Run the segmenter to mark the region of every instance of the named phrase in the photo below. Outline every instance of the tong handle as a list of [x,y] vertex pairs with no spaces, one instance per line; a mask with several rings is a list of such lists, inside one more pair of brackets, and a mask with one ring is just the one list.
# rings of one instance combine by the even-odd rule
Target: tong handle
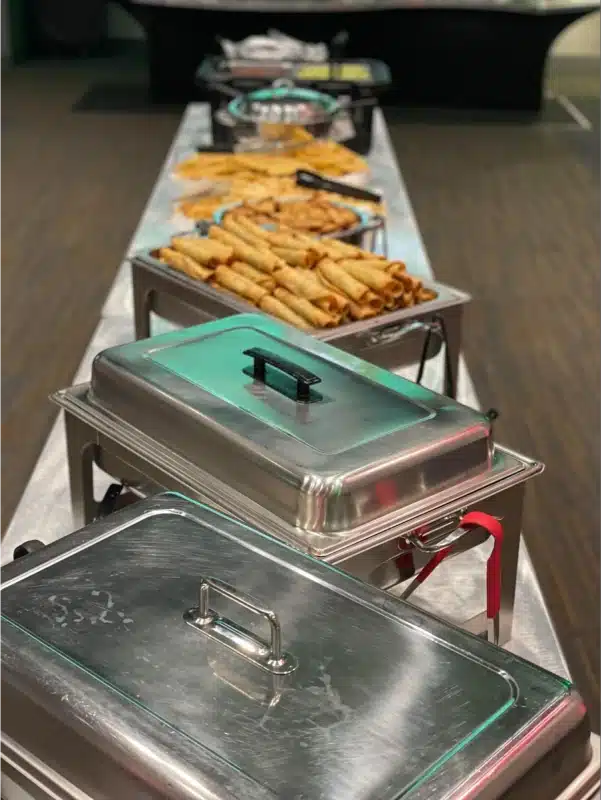
[[[456,533],[461,534],[451,538],[451,543],[435,552],[418,574],[401,595],[400,599],[407,600],[413,593],[450,554],[459,538],[471,530],[480,528],[486,531],[494,540],[493,548],[486,565],[486,615],[492,635],[489,631],[489,640],[498,645],[499,639],[499,620],[501,608],[502,568],[501,554],[503,539],[503,528],[501,522],[486,512],[472,511],[464,515],[460,521]],[[424,550],[422,546],[418,549]]]
[[306,170],[298,170],[296,173],[296,181],[297,185],[310,189],[334,193],[344,196],[369,202],[380,203],[382,199],[381,195],[377,193],[325,178],[317,173]]
[[491,621],[498,617],[501,607],[501,595],[502,577],[501,554],[503,539],[503,527],[499,520],[483,512],[471,511],[462,518],[461,526],[466,529],[483,528],[494,540],[493,548],[487,562],[486,572],[487,610],[487,618]]

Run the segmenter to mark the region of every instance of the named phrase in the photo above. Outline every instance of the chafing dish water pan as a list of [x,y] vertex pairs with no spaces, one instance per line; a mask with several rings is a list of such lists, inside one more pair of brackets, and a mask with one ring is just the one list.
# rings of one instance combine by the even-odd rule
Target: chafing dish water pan
[[[464,798],[521,800],[556,797],[587,765],[590,755],[588,720],[580,698],[567,682],[432,617],[239,522],[171,493],[114,514],[2,569],[2,627],[3,759],[17,760],[47,797],[125,800],[220,800],[374,800]],[[26,710],[37,709],[36,725],[29,732],[20,724]],[[32,748],[44,731],[46,755]],[[67,745],[75,739],[77,759]]]
[[[95,358],[91,384],[59,392],[54,398],[65,409],[72,497],[77,523],[86,524],[97,515],[92,483],[92,464],[146,493],[161,488],[174,489],[218,507],[302,549],[382,586],[394,583],[389,576],[416,529],[435,528],[438,542],[441,533],[454,531],[463,512],[475,508],[503,518],[505,529],[503,580],[508,612],[513,605],[524,481],[543,467],[494,446],[486,416],[260,314],[238,316],[108,349]],[[465,547],[477,545],[484,539],[466,537]]]

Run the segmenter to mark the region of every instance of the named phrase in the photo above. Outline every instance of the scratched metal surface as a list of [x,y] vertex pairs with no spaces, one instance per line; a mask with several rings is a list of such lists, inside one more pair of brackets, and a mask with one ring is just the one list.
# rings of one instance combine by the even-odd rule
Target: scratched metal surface
[[[51,432],[2,543],[2,563],[10,562],[14,547],[25,540],[37,538],[49,543],[73,531],[62,420],[58,419]],[[431,277],[432,271],[401,175],[398,169],[382,114],[377,111],[374,135],[374,145],[369,160],[373,185],[383,190],[389,209],[389,244],[391,256],[405,261],[411,273]],[[143,216],[128,249],[128,255],[142,249],[156,247],[182,227],[172,212],[179,188],[171,177],[173,165],[192,153],[195,145],[210,143],[208,108],[202,104],[193,104],[188,107]],[[515,612],[514,637],[508,648],[560,675],[567,676],[568,672],[525,545],[522,540]],[[452,560],[452,569],[435,572],[415,600],[433,611],[458,620],[482,611],[485,594],[485,563],[489,548],[485,546]],[[74,379],[74,384],[89,381],[92,358],[101,350],[133,339],[133,313],[129,266],[125,262],[119,271],[103,310],[101,319]],[[458,398],[462,403],[478,408],[478,400],[463,360],[458,375]],[[434,359],[429,364],[424,383],[436,390],[442,387],[442,362]],[[99,476],[97,487],[99,497],[109,481],[106,476]],[[411,368],[401,373],[409,378],[415,377],[415,369]],[[161,324],[156,331],[166,328]]]
[[[204,765],[196,763],[210,753],[254,781],[260,793],[217,792],[219,797],[262,797],[265,787],[278,797],[319,797],[325,800],[391,799],[406,793],[417,800],[444,797],[483,768],[494,752],[498,765],[485,780],[493,796],[499,795],[533,757],[538,758],[553,742],[539,742],[537,755],[516,744],[528,740],[531,724],[566,735],[557,717],[558,712],[570,729],[580,718],[579,702],[562,680],[383,595],[348,576],[203,507],[167,494],[107,519],[81,537],[67,559],[42,553],[7,570],[22,576],[5,575],[2,596],[3,626],[3,667],[18,681],[21,663],[38,651],[40,639],[88,672],[89,700],[113,701],[106,684],[120,692],[125,701],[150,712],[151,745],[166,724],[173,732],[174,753],[184,737],[203,748],[180,767],[188,773],[188,798],[203,796]],[[187,607],[197,603],[199,577],[211,575],[278,614],[284,646],[296,660],[296,670],[276,680],[182,620]],[[212,594],[209,605],[247,636],[264,637],[265,621],[234,602]],[[150,769],[171,775],[164,765],[148,759],[145,737],[140,737],[133,710],[126,748],[145,777]],[[38,680],[47,686],[47,657],[42,658]],[[38,638],[21,647],[23,632],[31,632]],[[90,736],[96,736],[100,720],[91,722]],[[506,747],[516,748],[511,758],[503,757]]]

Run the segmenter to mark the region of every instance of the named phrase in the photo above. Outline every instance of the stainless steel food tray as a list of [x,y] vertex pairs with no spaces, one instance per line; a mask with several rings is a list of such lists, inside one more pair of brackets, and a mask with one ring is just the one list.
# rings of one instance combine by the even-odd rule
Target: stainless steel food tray
[[275,515],[312,539],[311,550],[322,554],[340,545],[340,537],[371,520],[486,473],[491,468],[492,452],[491,423],[484,414],[361,360],[264,315],[244,314],[104,350],[94,359],[89,400],[116,417],[152,435],[155,439],[255,502],[268,507]]
[[[556,795],[585,769],[590,759],[588,720],[582,702],[569,683],[361,583],[226,516],[173,495],[163,495],[102,521],[2,569],[2,683],[12,711],[39,706],[38,724],[51,736],[53,722],[87,743],[102,796],[186,800],[208,797],[253,800],[300,797],[310,800],[433,800],[441,797],[522,800]],[[2,715],[3,734],[15,721]],[[57,755],[63,739],[53,738]]]
[[[416,306],[391,312],[369,320],[349,323],[313,334],[317,338],[384,368],[392,370],[417,363],[421,355],[426,334],[434,322],[442,319],[452,378],[451,396],[456,396],[456,381],[461,345],[461,329],[464,306],[472,299],[469,295],[456,289],[437,282],[426,281],[425,285],[438,293],[436,299]],[[151,334],[150,322],[151,312],[177,325],[188,326],[251,311],[257,313],[257,309],[243,301],[175,271],[156,259],[152,250],[136,254],[132,260],[132,275],[135,333],[137,339],[148,338]],[[432,341],[431,357],[441,350],[442,339],[436,335]]]

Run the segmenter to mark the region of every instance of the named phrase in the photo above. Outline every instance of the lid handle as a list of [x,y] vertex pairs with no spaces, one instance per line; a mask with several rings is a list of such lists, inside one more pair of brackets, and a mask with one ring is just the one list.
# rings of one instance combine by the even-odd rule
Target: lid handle
[[[282,650],[282,639],[281,628],[278,617],[272,610],[262,607],[255,599],[239,591],[233,586],[215,578],[203,577],[200,582],[198,607],[188,609],[184,614],[185,622],[204,634],[217,641],[263,669],[277,675],[286,675],[297,669],[298,663],[294,656]],[[221,616],[209,607],[210,589],[218,593],[253,613],[263,617],[268,621],[270,628],[270,640],[268,644],[236,623]]]
[[287,394],[281,386],[268,383],[266,365],[270,365],[281,372],[293,378],[297,382],[295,399],[300,402],[308,402],[312,400],[310,387],[321,382],[321,378],[307,370],[263,348],[253,347],[242,352],[253,358],[253,371],[245,369],[243,373],[251,375],[256,380],[283,394]]

